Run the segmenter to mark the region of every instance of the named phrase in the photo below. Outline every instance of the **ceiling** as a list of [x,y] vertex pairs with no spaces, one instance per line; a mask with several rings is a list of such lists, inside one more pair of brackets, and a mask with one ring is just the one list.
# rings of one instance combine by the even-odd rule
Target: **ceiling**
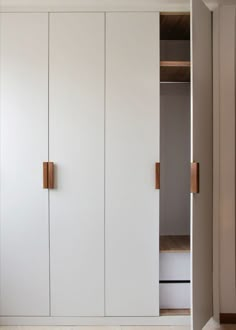
[[[41,10],[45,11],[57,8],[62,10],[65,8],[71,9],[80,8],[88,10],[95,6],[98,10],[105,8],[111,9],[134,8],[138,8],[139,11],[145,8],[152,10],[158,9],[160,11],[165,11],[169,9],[173,8],[177,11],[184,11],[189,10],[190,6],[190,0],[0,0],[0,11],[10,11],[14,10],[18,11],[27,10]],[[213,10],[219,5],[236,5],[236,0],[203,0],[209,9]]]

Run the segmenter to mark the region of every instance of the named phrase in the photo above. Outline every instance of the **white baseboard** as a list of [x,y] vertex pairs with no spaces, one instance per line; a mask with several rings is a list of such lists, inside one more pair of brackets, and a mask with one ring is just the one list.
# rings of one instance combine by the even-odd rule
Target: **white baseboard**
[[191,318],[190,316],[161,316],[159,317],[0,317],[0,326],[32,326],[37,325],[44,326],[42,325],[49,326],[55,325],[62,326],[120,326],[118,325],[127,326],[154,326],[152,325],[169,326],[179,325],[182,326],[190,326]]

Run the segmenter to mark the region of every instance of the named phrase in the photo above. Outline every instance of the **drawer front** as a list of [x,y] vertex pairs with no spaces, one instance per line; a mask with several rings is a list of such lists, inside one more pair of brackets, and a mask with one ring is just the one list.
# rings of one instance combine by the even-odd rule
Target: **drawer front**
[[167,253],[164,252],[160,253],[160,281],[165,280],[174,280],[172,281],[181,280],[190,280],[190,254],[189,252],[183,253]]
[[163,309],[189,309],[190,307],[190,283],[161,283],[159,289],[160,287],[160,308]]

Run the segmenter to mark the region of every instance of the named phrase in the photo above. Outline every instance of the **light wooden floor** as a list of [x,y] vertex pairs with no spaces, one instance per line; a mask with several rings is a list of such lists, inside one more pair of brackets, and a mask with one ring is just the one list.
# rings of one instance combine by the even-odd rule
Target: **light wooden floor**
[[190,330],[190,327],[186,326],[0,326],[0,330]]
[[[92,326],[39,326],[0,326],[0,330],[190,330],[190,327],[186,326],[96,326],[98,327]],[[221,325],[221,326],[215,323],[211,322],[210,324],[205,327],[204,326],[204,330],[236,330],[236,325]]]
[[236,330],[236,324],[234,325],[222,325],[210,326],[204,327],[204,330]]
[[208,323],[203,329],[204,330],[236,330],[236,324],[234,325],[220,325],[216,323],[212,318]]

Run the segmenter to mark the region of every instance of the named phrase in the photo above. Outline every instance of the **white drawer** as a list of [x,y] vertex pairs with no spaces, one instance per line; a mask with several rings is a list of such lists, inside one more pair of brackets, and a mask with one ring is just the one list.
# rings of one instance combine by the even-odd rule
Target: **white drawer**
[[160,281],[163,280],[190,280],[190,253],[188,252],[172,253],[161,252],[160,255]]
[[160,283],[160,308],[163,309],[189,309],[190,307],[190,283]]

